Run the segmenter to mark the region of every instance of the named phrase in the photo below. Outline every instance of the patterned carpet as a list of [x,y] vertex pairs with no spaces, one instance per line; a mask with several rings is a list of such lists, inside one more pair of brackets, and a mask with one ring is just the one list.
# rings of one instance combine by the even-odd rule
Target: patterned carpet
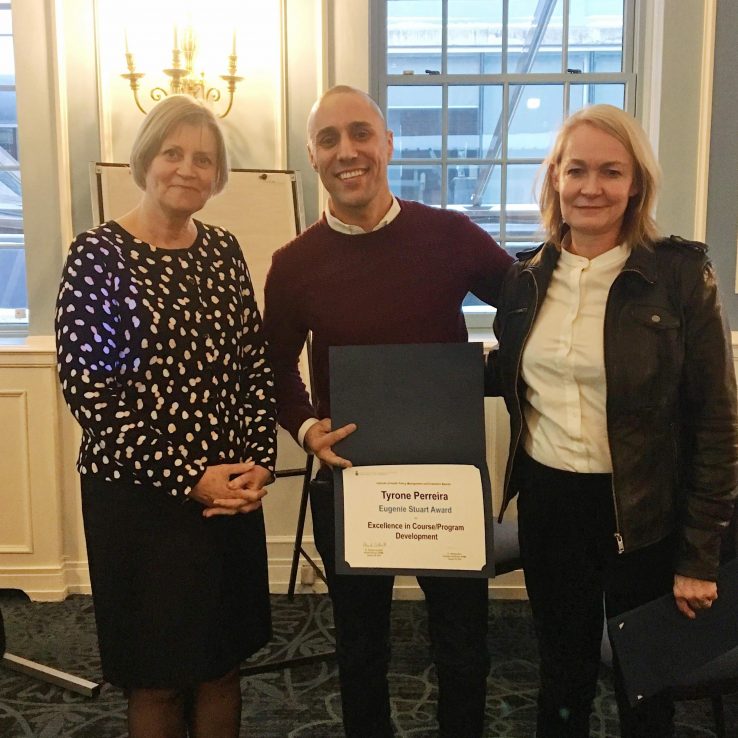
[[[341,736],[339,699],[335,663],[328,661],[241,678],[244,701],[242,735],[257,738],[330,738]],[[121,691],[105,684],[97,698],[85,698],[0,667],[0,737],[5,738],[125,738],[125,699]],[[60,603],[29,603],[22,594],[5,592],[0,594],[0,604],[5,617],[9,652],[97,681],[100,677],[91,598],[77,594]],[[492,662],[487,701],[488,737],[531,738],[534,732],[536,680],[536,652],[527,602],[490,602],[490,643]],[[434,721],[437,693],[429,660],[425,610],[422,602],[396,601],[393,606],[393,655],[390,677],[393,715],[398,738],[430,738],[436,735]],[[320,595],[300,595],[292,602],[280,595],[273,597],[275,640],[254,659],[265,662],[320,653],[331,648],[329,599]],[[619,734],[609,676],[606,672],[600,681],[591,730],[592,738],[616,738]],[[709,703],[696,702],[678,705],[678,738],[705,738],[713,735]],[[729,699],[730,736],[738,736],[738,698]]]

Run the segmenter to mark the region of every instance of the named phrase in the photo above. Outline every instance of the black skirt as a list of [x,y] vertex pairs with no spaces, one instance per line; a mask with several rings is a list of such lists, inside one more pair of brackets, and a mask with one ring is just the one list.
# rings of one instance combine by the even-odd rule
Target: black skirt
[[194,501],[182,502],[154,488],[123,482],[111,482],[88,476],[82,476],[82,503],[89,565],[104,680],[124,688],[180,688],[215,679],[232,669],[269,641],[271,629],[265,530],[262,511],[230,516],[202,517],[202,506]]

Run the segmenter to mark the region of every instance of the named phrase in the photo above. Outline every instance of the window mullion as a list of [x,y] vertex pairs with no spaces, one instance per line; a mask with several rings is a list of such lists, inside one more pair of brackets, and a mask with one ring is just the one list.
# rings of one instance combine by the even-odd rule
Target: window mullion
[[442,11],[441,44],[441,73],[445,79],[448,72],[448,0],[442,0]]
[[506,75],[508,71],[508,57],[509,35],[508,31],[509,9],[509,0],[503,0],[502,32],[501,37],[501,64],[500,69],[502,74]]
[[441,157],[440,161],[441,169],[441,206],[446,207],[448,203],[447,192],[447,172],[448,150],[448,101],[449,87],[447,83],[442,84],[442,106]]
[[563,86],[562,105],[562,119],[566,117],[569,113],[570,107],[570,98],[571,80],[572,74],[568,73],[569,65],[569,43],[570,11],[570,0],[563,0],[562,35],[562,72],[567,78]]
[[506,214],[507,192],[507,168],[508,146],[508,137],[510,118],[510,107],[509,103],[510,91],[510,84],[506,81],[503,86],[503,94],[502,98],[503,102],[501,117],[501,138],[500,155],[501,159],[500,172],[500,192],[499,215],[498,221],[499,225],[499,237],[501,245],[505,246],[506,236]]
[[563,86],[562,105],[562,119],[568,115],[570,108],[570,80],[572,75],[568,72],[569,66],[569,38],[570,16],[570,0],[563,0],[562,13],[562,72],[566,78]]
[[441,193],[440,198],[442,207],[448,207],[448,192],[447,171],[448,149],[448,64],[449,51],[448,38],[448,0],[442,0],[441,69],[442,85],[441,141],[440,167],[441,171]]
[[627,76],[628,80],[626,83],[625,101],[626,109],[632,112],[636,109],[636,87],[637,81],[635,73],[635,26],[636,4],[635,0],[624,0],[623,46],[623,50],[621,71]]
[[[563,0],[562,7],[562,37],[561,41],[562,57],[562,64],[561,68],[562,74],[566,74],[569,67],[569,32],[570,10],[570,0]],[[563,111],[565,112],[568,110],[568,106]]]

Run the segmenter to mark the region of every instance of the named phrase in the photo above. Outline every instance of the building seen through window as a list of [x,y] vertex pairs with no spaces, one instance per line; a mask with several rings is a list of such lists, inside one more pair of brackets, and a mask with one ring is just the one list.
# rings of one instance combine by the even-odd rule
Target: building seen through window
[[376,17],[376,37],[384,40],[375,51],[376,91],[395,138],[395,152],[389,175],[392,189],[396,196],[465,212],[505,247],[514,252],[538,243],[539,223],[534,187],[542,163],[565,116],[588,104],[606,102],[632,111],[635,88],[633,65],[633,3],[628,0],[384,0]]
[[25,252],[17,128],[15,72],[10,2],[0,3],[0,328],[24,326],[28,323],[28,304],[26,283]]

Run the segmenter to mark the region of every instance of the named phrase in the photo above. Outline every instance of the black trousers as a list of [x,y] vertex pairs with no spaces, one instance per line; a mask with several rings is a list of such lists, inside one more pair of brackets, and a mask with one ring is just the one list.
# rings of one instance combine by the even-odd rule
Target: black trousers
[[[614,536],[615,518],[611,476],[607,474],[580,474],[551,469],[522,454],[516,459],[515,472],[520,491],[518,503],[520,545],[526,583],[538,639],[540,662],[537,738],[588,738],[591,707],[596,688],[603,628],[603,594],[607,616],[611,617],[672,591],[674,542],[670,539],[628,554],[618,554]],[[631,709],[624,694],[621,672],[614,658],[615,686],[623,738],[665,738],[674,735],[672,702],[667,696],[656,696]]]
[[[333,487],[331,473],[322,469],[311,486],[310,497],[315,542],[324,563],[333,607],[344,727],[347,738],[389,738],[393,735],[387,677],[390,654],[390,612],[394,577],[388,576],[339,575],[335,572],[335,521]],[[487,580],[470,578],[417,577],[427,603],[432,656],[436,669],[439,689],[438,718],[441,736],[445,738],[478,738],[482,736],[489,657],[486,642],[488,619]]]

